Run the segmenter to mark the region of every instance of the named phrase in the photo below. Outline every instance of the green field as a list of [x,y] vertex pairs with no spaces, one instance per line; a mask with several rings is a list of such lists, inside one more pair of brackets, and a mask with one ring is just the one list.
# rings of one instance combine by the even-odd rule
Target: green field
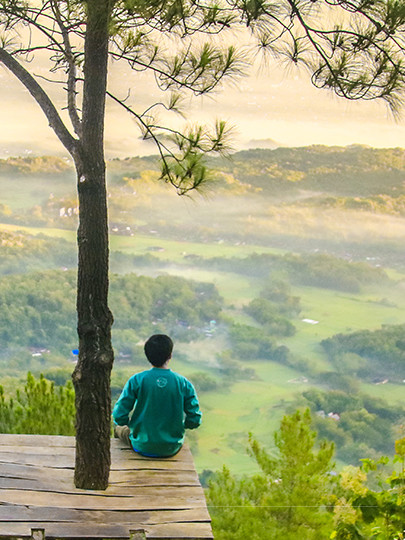
[[0,226],[0,230],[15,232],[21,231],[22,232],[33,235],[44,235],[56,238],[63,238],[68,241],[75,242],[76,240],[76,231],[65,229],[54,228],[38,227],[31,227],[11,224],[1,223]]
[[[170,240],[153,235],[137,234],[132,237],[128,236],[110,235],[110,249],[113,251],[120,251],[127,254],[136,255],[144,255],[150,252],[156,257],[164,261],[171,261],[175,263],[183,261],[186,255],[196,255],[204,257],[213,257],[217,256],[226,257],[244,257],[252,253],[270,253],[281,254],[286,251],[257,245],[237,245],[229,243],[211,243],[185,242]],[[0,223],[0,229],[2,230],[15,232],[20,231],[33,235],[42,234],[53,237],[60,237],[72,242],[76,242],[76,231],[72,230],[41,227],[30,227],[10,224]],[[155,248],[162,248],[156,252]]]

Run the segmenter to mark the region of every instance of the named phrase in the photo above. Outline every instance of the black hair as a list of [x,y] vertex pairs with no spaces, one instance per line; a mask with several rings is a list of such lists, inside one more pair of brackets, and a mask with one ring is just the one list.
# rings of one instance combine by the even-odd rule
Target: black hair
[[161,367],[171,356],[173,348],[173,343],[172,339],[168,336],[163,334],[157,334],[150,337],[146,342],[144,346],[145,355],[151,364],[155,367]]

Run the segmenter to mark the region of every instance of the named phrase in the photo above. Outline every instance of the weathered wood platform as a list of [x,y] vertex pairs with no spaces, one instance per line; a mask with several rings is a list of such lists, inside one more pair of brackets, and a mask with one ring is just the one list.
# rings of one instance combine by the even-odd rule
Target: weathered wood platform
[[0,434],[0,538],[50,538],[54,539],[83,538],[120,538],[172,540],[189,539],[200,540],[213,538],[210,522],[203,491],[199,482],[190,451],[186,446],[174,457],[166,459],[143,458],[117,440],[112,440],[112,466],[110,476],[110,484],[106,491],[78,490],[73,483],[74,455],[74,437],[31,435],[10,435]]

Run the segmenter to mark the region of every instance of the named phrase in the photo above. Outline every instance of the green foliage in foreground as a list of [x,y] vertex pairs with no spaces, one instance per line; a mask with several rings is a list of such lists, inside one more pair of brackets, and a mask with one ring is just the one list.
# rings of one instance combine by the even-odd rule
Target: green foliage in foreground
[[[396,441],[395,448],[396,455],[391,462],[385,455],[378,460],[364,459],[361,468],[349,466],[344,469],[339,477],[333,503],[334,520],[335,526],[330,538],[336,540],[350,540],[354,539],[365,540],[403,540],[405,536],[405,438]],[[366,483],[369,476],[377,476],[376,489],[370,489]]]
[[[226,467],[211,480],[207,495],[216,540],[285,540],[314,540],[323,539],[346,540],[399,540],[405,537],[405,438],[398,440],[395,445],[396,455],[392,462],[384,456],[377,461],[364,458],[362,468],[348,466],[337,476],[332,466],[333,443],[316,442],[316,434],[311,428],[311,418],[308,409],[303,413],[298,411],[283,418],[280,428],[274,438],[278,453],[278,457],[272,457],[250,436],[250,452],[262,471],[251,477],[234,477]],[[369,477],[375,481],[375,475],[381,469],[376,486],[369,487]]]
[[54,383],[47,380],[41,375],[37,380],[32,374],[28,372],[26,384],[21,392],[18,388],[14,398],[5,398],[3,387],[0,385],[0,433],[42,434],[55,435],[75,435],[75,397],[72,383],[68,381],[65,386],[55,387]]
[[275,444],[279,452],[278,456],[273,458],[252,438],[250,438],[250,452],[261,469],[260,474],[240,479],[232,476],[226,466],[211,483],[208,493],[208,502],[212,514],[215,539],[220,540],[257,540],[296,539],[305,540],[327,538],[325,531],[331,528],[332,517],[324,508],[324,500],[330,490],[333,448],[333,443],[322,442],[319,449],[315,448],[316,434],[311,428],[311,418],[308,410],[303,413],[298,411],[294,414],[283,418],[280,429],[275,435]]

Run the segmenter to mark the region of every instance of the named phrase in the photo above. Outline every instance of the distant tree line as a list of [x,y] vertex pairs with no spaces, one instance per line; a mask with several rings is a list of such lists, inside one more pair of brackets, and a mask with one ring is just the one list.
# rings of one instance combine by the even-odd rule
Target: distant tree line
[[[261,297],[277,306],[277,310],[281,315],[296,316],[300,311],[299,299],[291,295],[290,287],[288,283],[340,290],[350,292],[359,292],[361,288],[371,284],[384,284],[389,282],[389,278],[383,269],[365,263],[351,262],[324,253],[299,255],[290,253],[283,255],[254,253],[244,258],[226,257],[205,258],[194,255],[188,256],[185,262],[188,266],[199,267],[208,267],[215,270],[236,272],[245,275],[267,279]],[[54,238],[41,235],[32,235],[24,233],[1,231],[0,236],[0,274],[23,273],[28,269],[37,270],[62,267],[71,268],[77,264],[77,257],[74,245],[62,238]],[[161,267],[169,263],[155,257],[150,253],[143,255],[132,255],[118,251],[111,251],[111,265],[113,271],[132,271],[137,267]]]
[[[272,192],[283,183],[288,185],[298,181],[301,189],[316,187],[324,191],[355,190],[371,194],[377,182],[381,189],[392,189],[393,185],[401,187],[401,175],[405,169],[405,152],[402,148],[379,149],[358,145],[345,147],[314,145],[307,147],[298,148],[254,149],[233,153],[232,160],[215,157],[209,157],[210,168],[231,174],[239,180]],[[73,172],[72,164],[62,158],[47,156],[40,157],[12,157],[0,160],[0,174],[23,174],[27,175],[50,174],[62,174],[66,172]],[[145,170],[158,170],[158,156],[113,159],[106,164],[111,183],[120,182],[123,177],[136,178]],[[301,173],[296,177],[291,173]],[[340,177],[340,181],[336,183],[336,177]]]
[[[179,277],[163,276],[155,278],[127,274],[123,276],[111,275],[111,304],[115,314],[115,347],[119,350],[134,347],[141,337],[162,331],[172,334],[176,339],[185,340],[200,335],[209,321],[219,319],[223,302],[214,285],[194,282]],[[75,328],[76,324],[75,305],[75,297],[76,275],[74,271],[54,271],[4,276],[0,283],[0,346],[4,348],[18,346],[53,349],[68,351],[76,345]]]
[[202,266],[224,271],[230,271],[255,277],[267,277],[273,273],[278,281],[280,275],[286,277],[294,284],[325,288],[351,292],[359,292],[362,287],[372,283],[377,284],[387,283],[389,279],[384,270],[365,263],[351,262],[326,254],[310,254],[298,255],[290,253],[284,255],[266,254],[254,254],[242,258],[226,258],[218,257],[207,259],[193,257],[192,261],[195,266]]
[[[246,205],[246,212],[242,210],[239,215],[215,215],[216,227],[212,227],[211,219],[189,221],[188,226],[175,219],[177,206],[168,204],[175,196],[156,180],[159,175],[157,158],[153,156],[110,161],[107,167],[109,179],[109,207],[111,222],[124,234],[127,226],[149,234],[151,227],[162,236],[186,240],[216,241],[219,235],[234,242],[243,238],[268,245],[268,233],[265,227],[261,232],[258,227],[246,228],[247,220],[253,200],[259,213],[263,212],[263,199],[274,205],[274,197],[288,196],[283,206],[293,205],[336,208],[340,210],[362,210],[385,214],[403,215],[404,209],[403,181],[404,151],[400,149],[375,149],[358,146],[345,148],[337,147],[312,146],[304,148],[267,150],[259,149],[235,153],[230,160],[210,159],[214,180],[212,188],[219,197],[233,197],[236,207]],[[77,201],[67,183],[66,193],[60,191],[60,181],[67,175],[73,175],[72,164],[62,158],[46,157],[0,159],[0,175],[9,187],[14,175],[33,176],[33,186],[41,175],[54,178],[59,184],[58,193],[49,198],[49,192],[39,191],[38,202],[34,207],[23,210],[0,205],[0,220],[6,223],[74,229],[77,225],[77,215],[70,211],[77,207]],[[273,244],[286,242],[293,246],[293,239],[279,231],[271,235]],[[151,209],[157,198],[161,203],[161,213],[157,220]],[[309,196],[302,199],[301,194],[306,191]],[[301,232],[295,228],[295,238]],[[345,245],[349,244],[351,239],[345,239]],[[314,192],[323,194],[313,197]],[[316,234],[318,243],[322,240]]]
[[57,238],[41,235],[32,235],[21,232],[16,232],[0,231],[0,275],[15,274],[20,274],[37,270],[47,270],[51,268],[62,268],[60,267],[72,268],[77,266],[77,257],[76,250],[73,243],[69,242],[62,238]]
[[73,163],[66,159],[54,156],[34,156],[30,157],[11,157],[4,159],[0,159],[0,175],[14,175],[18,174],[23,175],[55,175],[64,174],[68,172],[73,173]]
[[[75,244],[60,237],[53,237],[40,234],[35,235],[19,231],[0,231],[0,275],[19,274],[41,270],[58,269],[71,269],[77,267],[77,250]],[[119,273],[133,272],[140,268],[161,268],[169,265],[170,261],[162,260],[149,253],[141,255],[134,255],[115,250],[110,254],[110,263],[111,271]]]
[[344,194],[367,195],[392,192],[394,188],[402,188],[402,177],[405,166],[405,152],[402,148],[378,149],[357,145],[345,147],[315,145],[307,147],[298,148],[254,149],[235,153],[230,160],[218,158],[210,160],[214,167],[220,167],[223,171],[232,173],[236,177],[262,189],[265,194],[300,190],[319,191]]
[[337,457],[347,463],[356,463],[364,456],[374,457],[381,453],[391,454],[394,443],[400,432],[400,427],[405,420],[405,408],[399,406],[392,406],[383,400],[366,394],[358,393],[349,394],[339,390],[330,390],[326,392],[320,390],[312,389],[302,393],[306,403],[310,407],[313,414],[313,425],[321,437],[335,442],[337,451]]
[[366,212],[370,212],[378,214],[385,214],[405,216],[405,196],[401,193],[396,193],[392,195],[381,194],[365,197],[338,197],[331,195],[327,196],[321,195],[303,200],[295,204],[302,206],[311,206],[323,208],[335,208],[345,210],[357,210]]
[[389,378],[393,381],[402,382],[405,378],[405,341],[404,337],[405,325],[385,325],[379,330],[362,330],[347,334],[338,334],[321,342],[323,349],[337,368],[341,367],[362,378],[368,380],[378,378],[382,380]]
[[288,318],[297,316],[301,310],[299,297],[291,296],[291,287],[287,282],[275,279],[273,280],[269,279],[260,293],[259,297],[252,300],[249,304],[244,307],[244,311],[250,315],[253,319],[263,326],[267,333],[272,336],[281,336],[285,337],[294,335],[296,330],[294,325]]

